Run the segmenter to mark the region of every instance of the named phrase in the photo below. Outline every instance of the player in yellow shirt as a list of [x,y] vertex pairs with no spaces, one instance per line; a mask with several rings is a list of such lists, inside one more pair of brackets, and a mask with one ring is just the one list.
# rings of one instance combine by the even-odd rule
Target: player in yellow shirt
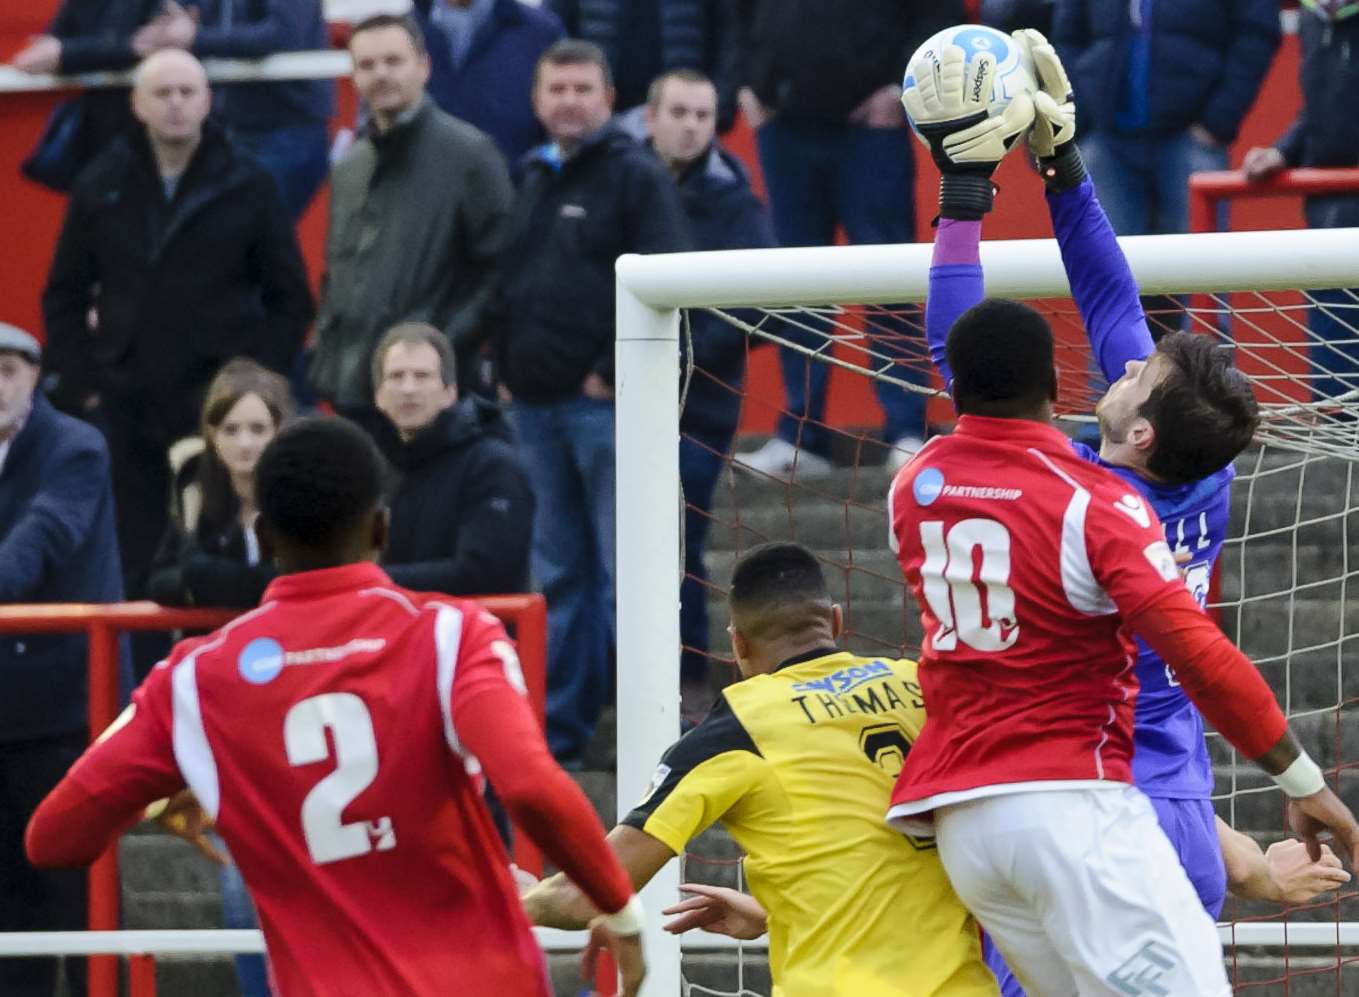
[[[752,893],[768,914],[769,958],[775,994],[797,997],[995,997],[996,980],[983,961],[979,929],[950,886],[932,843],[915,843],[887,826],[883,816],[897,773],[925,718],[913,661],[859,657],[835,647],[843,622],[812,553],[797,544],[775,543],[752,550],[735,566],[730,595],[732,647],[744,680],[728,687],[707,719],[666,751],[646,797],[608,836],[638,889],[708,826],[719,819],[745,852],[745,874]],[[585,927],[594,913],[589,901],[562,875],[540,883],[523,898],[535,924],[568,929]]]

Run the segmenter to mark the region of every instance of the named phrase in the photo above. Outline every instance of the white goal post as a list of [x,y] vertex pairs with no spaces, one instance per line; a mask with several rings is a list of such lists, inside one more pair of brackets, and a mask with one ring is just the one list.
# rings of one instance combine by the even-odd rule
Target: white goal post
[[[752,307],[775,309],[811,305],[865,305],[920,302],[925,298],[932,246],[910,245],[775,249],[621,257],[616,267],[618,789],[620,818],[643,796],[660,755],[679,732],[679,595],[683,569],[679,451],[681,309]],[[1119,240],[1144,294],[1191,294],[1359,287],[1359,229],[1130,237]],[[982,242],[981,253],[988,295],[1027,299],[1069,297],[1067,278],[1054,240]],[[678,940],[660,930],[659,909],[677,898],[678,863],[671,863],[645,892],[649,920],[647,946],[652,969],[645,993],[669,997],[682,992]],[[1237,925],[1251,934],[1251,945],[1283,941],[1280,925]],[[1358,926],[1325,924],[1327,943],[1354,940]]]

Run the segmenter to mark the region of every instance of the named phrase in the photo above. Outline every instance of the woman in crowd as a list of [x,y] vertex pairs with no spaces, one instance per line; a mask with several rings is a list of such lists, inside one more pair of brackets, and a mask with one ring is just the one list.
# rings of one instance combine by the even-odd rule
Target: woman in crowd
[[[177,478],[176,512],[152,570],[150,589],[153,599],[167,606],[254,607],[275,573],[268,557],[262,557],[255,529],[254,468],[263,450],[294,409],[286,379],[249,359],[233,359],[224,366],[209,385],[201,417],[202,452],[186,461]],[[224,919],[227,928],[252,928],[257,925],[250,897],[237,869],[229,863],[222,868]],[[243,997],[267,997],[270,993],[263,956],[242,954],[235,959]]]

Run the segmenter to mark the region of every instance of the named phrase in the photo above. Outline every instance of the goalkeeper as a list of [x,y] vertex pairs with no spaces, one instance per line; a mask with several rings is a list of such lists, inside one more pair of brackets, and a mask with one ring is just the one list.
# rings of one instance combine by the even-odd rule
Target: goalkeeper
[[[744,680],[728,687],[706,720],[666,751],[647,796],[607,837],[638,889],[683,849],[688,841],[719,819],[743,849],[746,879],[768,915],[769,960],[775,993],[811,997],[995,997],[996,978],[983,962],[978,926],[952,890],[933,845],[916,843],[889,828],[882,819],[894,780],[925,718],[913,661],[863,658],[837,648],[842,613],[829,597],[819,565],[811,553],[800,545],[774,542],[747,553],[735,567],[730,596],[732,648]],[[560,874],[536,886],[522,898],[531,920],[540,925],[568,929],[585,927],[596,913],[584,894]]]
[[[1191,591],[1204,605],[1227,529],[1234,458],[1250,443],[1259,417],[1250,384],[1211,337],[1178,332],[1154,344],[1139,302],[1137,286],[1074,145],[1075,109],[1066,73],[1052,48],[1038,31],[1021,30],[1013,37],[1031,53],[1042,89],[1035,95],[1029,146],[1037,160],[1065,269],[1095,357],[1112,386],[1095,408],[1102,438],[1098,452],[1074,442],[1078,454],[1117,473],[1158,512]],[[1234,893],[1251,898],[1301,902],[1350,878],[1327,848],[1314,864],[1296,842],[1275,844],[1267,855],[1216,817],[1210,800],[1213,778],[1201,714],[1184,693],[1168,664],[1139,640],[1133,766],[1135,783],[1149,798],[1206,910],[1217,917],[1229,883]],[[917,64],[911,71],[920,84],[902,96],[912,119],[933,122],[921,129],[942,172],[939,225],[930,277],[925,326],[931,354],[949,388],[952,381],[944,350],[948,332],[960,314],[984,298],[979,252],[981,220],[992,205],[991,173],[1017,134],[999,118],[978,122],[977,110],[967,107],[967,85],[951,85],[948,72]]]

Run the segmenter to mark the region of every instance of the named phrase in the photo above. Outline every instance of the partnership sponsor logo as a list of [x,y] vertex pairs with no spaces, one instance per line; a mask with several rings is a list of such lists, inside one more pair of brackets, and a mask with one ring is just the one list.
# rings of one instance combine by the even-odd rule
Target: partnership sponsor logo
[[338,646],[286,651],[274,638],[262,637],[251,640],[238,656],[238,671],[245,680],[254,684],[266,684],[276,679],[284,667],[335,663],[355,654],[379,652],[385,648],[387,642],[381,638],[356,638]]

